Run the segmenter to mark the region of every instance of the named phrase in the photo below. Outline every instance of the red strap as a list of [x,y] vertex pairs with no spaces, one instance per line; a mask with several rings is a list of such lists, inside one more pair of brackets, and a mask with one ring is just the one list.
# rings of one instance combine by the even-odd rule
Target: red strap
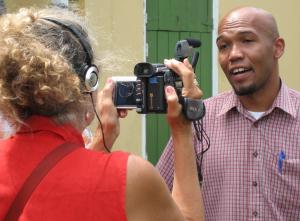
[[70,143],[65,143],[60,145],[48,154],[44,158],[37,166],[32,172],[26,180],[21,188],[17,194],[9,210],[6,215],[5,219],[2,221],[17,221],[23,210],[23,209],[31,195],[35,189],[41,181],[54,166],[62,159],[67,155],[80,146],[78,144]]

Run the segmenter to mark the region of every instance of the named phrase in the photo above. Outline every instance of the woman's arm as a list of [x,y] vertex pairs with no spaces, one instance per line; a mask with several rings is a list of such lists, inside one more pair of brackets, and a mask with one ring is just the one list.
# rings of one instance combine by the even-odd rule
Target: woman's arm
[[[166,91],[168,102],[168,108],[173,110],[167,115],[171,131],[171,135],[173,140],[174,156],[174,176],[172,194],[173,198],[176,202],[184,216],[188,220],[204,220],[204,207],[202,199],[202,195],[198,178],[195,153],[193,141],[193,135],[191,122],[185,119],[182,114],[182,107],[178,105],[178,99],[173,88],[169,87]],[[195,84],[195,75],[192,68],[187,59],[185,59],[183,63],[176,60],[168,60],[164,63],[182,78],[184,86],[182,93],[184,97],[187,97],[199,99],[202,97],[202,91]],[[170,93],[167,93],[169,89]]]
[[[168,122],[171,128],[171,134],[174,142],[175,164],[174,184],[171,198],[167,187],[152,165],[135,156],[129,158],[127,170],[127,189],[126,206],[127,216],[129,221],[146,220],[195,220],[199,221],[204,220],[204,212],[201,192],[197,174],[195,154],[193,146],[193,139],[191,122],[186,120],[182,113],[182,108],[179,104],[177,95],[174,88],[168,86],[165,90],[168,106],[168,111],[167,116]],[[194,83],[194,74],[190,65],[186,59],[183,63],[173,60],[166,62],[166,65],[180,75],[183,80],[185,87],[183,91],[185,97],[200,98],[203,94]]]

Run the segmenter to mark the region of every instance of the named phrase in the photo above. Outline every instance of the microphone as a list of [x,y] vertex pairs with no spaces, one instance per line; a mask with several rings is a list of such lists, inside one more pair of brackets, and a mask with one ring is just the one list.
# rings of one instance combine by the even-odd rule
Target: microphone
[[190,46],[194,47],[192,48],[197,48],[201,46],[201,41],[197,39],[187,38],[186,40]]

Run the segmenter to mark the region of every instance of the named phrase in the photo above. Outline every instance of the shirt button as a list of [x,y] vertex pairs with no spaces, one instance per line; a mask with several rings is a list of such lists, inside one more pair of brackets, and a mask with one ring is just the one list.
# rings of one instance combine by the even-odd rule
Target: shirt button
[[258,212],[256,211],[255,211],[252,213],[254,217],[257,217],[258,216]]
[[253,157],[257,158],[256,157],[258,156],[258,152],[256,151],[253,152]]
[[258,184],[256,181],[253,181],[252,184],[255,188]]

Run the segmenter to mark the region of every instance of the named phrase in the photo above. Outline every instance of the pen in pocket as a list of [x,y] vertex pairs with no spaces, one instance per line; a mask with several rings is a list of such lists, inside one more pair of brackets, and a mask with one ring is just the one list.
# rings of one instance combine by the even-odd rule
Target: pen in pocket
[[282,174],[283,162],[284,161],[286,157],[285,152],[281,150],[278,155],[278,170],[279,174]]

